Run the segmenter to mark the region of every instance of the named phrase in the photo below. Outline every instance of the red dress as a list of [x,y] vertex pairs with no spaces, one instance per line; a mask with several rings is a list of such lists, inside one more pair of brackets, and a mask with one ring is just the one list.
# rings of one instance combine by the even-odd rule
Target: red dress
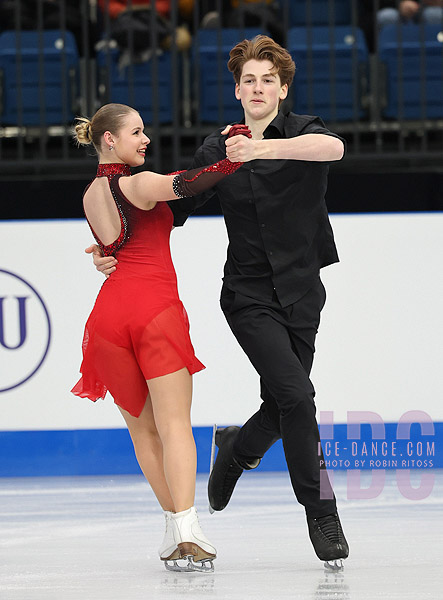
[[127,200],[119,188],[120,175],[115,175],[108,183],[120,214],[121,230],[119,238],[112,245],[104,246],[93,232],[105,255],[114,255],[118,261],[117,269],[103,284],[86,324],[83,343],[82,377],[71,391],[78,396],[87,397],[94,401],[105,396],[107,390],[113,396],[115,403],[137,418],[141,414],[148,394],[147,380],[168,374],[186,367],[191,375],[205,367],[196,357],[189,335],[189,323],[185,309],[179,298],[176,275],[170,253],[169,238],[173,223],[173,216],[167,202],[158,202],[152,210],[143,210],[136,207]]

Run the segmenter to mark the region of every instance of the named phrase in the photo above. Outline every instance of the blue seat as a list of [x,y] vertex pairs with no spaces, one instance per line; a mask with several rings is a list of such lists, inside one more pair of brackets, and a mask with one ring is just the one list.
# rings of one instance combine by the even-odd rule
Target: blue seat
[[4,125],[37,126],[41,123],[48,125],[65,124],[72,121],[75,116],[76,92],[78,88],[78,52],[74,36],[68,31],[62,32],[58,30],[46,30],[41,32],[33,31],[23,31],[18,34],[14,31],[6,31],[0,34],[0,68],[2,75],[2,109],[0,115],[0,122]]
[[232,74],[226,66],[229,59],[229,53],[233,46],[244,39],[250,39],[261,33],[268,34],[256,28],[241,29],[199,30],[195,38],[193,52],[193,60],[196,78],[199,85],[199,116],[202,121],[222,124],[242,119],[243,111],[240,103],[235,97],[235,86]]
[[363,105],[369,68],[369,56],[364,34],[360,29],[347,26],[338,26],[333,28],[325,27],[307,28],[303,27],[291,28],[288,33],[288,49],[296,64],[296,71],[293,88],[293,110],[300,114],[315,114],[327,121],[346,121],[364,117],[366,113]]
[[349,25],[351,22],[351,0],[288,0],[289,8],[289,27],[309,25],[317,26],[333,24],[338,25]]
[[430,119],[443,118],[443,25],[429,25],[408,24],[403,26],[390,25],[383,28],[380,33],[379,40],[379,57],[387,72],[385,77],[387,104],[382,113],[385,118],[419,119],[426,118]]
[[[172,89],[171,56],[170,52],[164,52],[153,59],[123,67],[119,67],[120,52],[116,47],[108,50],[101,50],[97,52],[97,66],[99,70],[99,95],[102,102],[110,102],[131,105],[139,111],[147,126],[153,121],[153,108],[156,100],[158,104],[158,117],[160,123],[170,123],[173,117],[172,104]],[[153,87],[155,59],[156,61],[156,75],[158,83],[157,88]],[[154,91],[158,95],[155,100]]]

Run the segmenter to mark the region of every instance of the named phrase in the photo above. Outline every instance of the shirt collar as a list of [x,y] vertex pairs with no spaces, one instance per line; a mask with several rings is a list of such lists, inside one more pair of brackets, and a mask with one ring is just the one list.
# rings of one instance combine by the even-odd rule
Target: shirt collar
[[[285,136],[285,132],[286,114],[280,110],[276,116],[266,128],[263,134],[264,138],[273,138],[277,137],[284,138]],[[245,119],[244,117],[237,123],[245,124]]]
[[273,138],[277,137],[281,138],[285,137],[285,119],[286,121],[285,114],[280,110],[277,115],[266,128],[263,134],[263,138]]

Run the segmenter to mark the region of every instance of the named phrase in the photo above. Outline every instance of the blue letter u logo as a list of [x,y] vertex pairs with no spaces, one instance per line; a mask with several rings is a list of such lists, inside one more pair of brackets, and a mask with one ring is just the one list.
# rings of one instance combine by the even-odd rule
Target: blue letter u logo
[[9,350],[14,350],[20,348],[24,343],[26,339],[27,331],[26,306],[25,305],[28,297],[15,297],[18,303],[18,318],[20,335],[18,344],[14,346],[8,345],[5,340],[5,328],[4,324],[5,320],[4,316],[3,301],[7,298],[3,297],[0,297],[0,344],[5,348]]

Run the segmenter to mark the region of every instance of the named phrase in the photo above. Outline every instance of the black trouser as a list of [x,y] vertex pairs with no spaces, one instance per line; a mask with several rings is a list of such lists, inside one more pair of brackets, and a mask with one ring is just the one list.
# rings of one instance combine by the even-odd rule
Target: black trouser
[[324,467],[318,427],[315,416],[314,389],[309,377],[313,360],[315,339],[326,294],[321,279],[298,301],[288,307],[282,308],[275,294],[271,302],[262,302],[230,290],[224,286],[221,295],[221,306],[230,327],[236,338],[260,376],[262,403],[260,409],[242,426],[234,446],[234,456],[240,463],[263,457],[264,453],[281,437],[292,485],[297,499],[305,508],[307,515],[317,518],[336,511],[335,499]]

